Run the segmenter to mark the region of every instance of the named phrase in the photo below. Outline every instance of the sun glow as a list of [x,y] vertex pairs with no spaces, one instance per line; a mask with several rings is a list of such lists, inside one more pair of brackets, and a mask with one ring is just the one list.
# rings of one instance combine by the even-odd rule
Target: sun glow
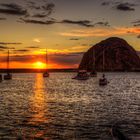
[[46,65],[45,63],[38,61],[33,64],[34,66],[34,68],[41,69],[45,69]]

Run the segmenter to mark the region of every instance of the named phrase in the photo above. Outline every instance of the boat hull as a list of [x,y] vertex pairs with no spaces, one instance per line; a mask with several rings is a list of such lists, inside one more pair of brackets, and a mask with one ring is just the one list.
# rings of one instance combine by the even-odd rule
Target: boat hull
[[43,77],[49,77],[49,73],[48,72],[44,72],[46,73],[43,73]]
[[11,80],[12,79],[12,75],[11,74],[7,74],[5,75],[4,76],[4,80]]
[[107,79],[100,79],[99,81],[99,85],[102,86],[104,86],[108,84],[108,83]]
[[0,82],[2,82],[2,75],[0,75]]

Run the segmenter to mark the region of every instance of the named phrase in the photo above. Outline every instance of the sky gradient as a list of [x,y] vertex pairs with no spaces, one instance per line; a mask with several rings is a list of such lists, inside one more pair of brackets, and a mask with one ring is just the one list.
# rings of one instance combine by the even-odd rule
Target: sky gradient
[[124,39],[138,51],[140,51],[140,15],[139,17],[140,9],[140,0],[0,0],[0,68],[6,68],[6,58],[7,50],[9,47],[11,59],[10,68],[45,68],[44,64],[39,64],[38,62],[45,63],[45,53],[47,47],[49,61],[48,68],[76,68],[80,62],[83,54],[86,51],[92,46],[100,41],[113,36],[120,37]]

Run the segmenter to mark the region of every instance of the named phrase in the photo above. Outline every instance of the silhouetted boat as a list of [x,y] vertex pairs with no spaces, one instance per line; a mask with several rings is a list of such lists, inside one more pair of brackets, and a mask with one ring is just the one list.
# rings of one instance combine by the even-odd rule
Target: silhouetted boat
[[2,82],[2,75],[0,73],[0,82]]
[[80,70],[77,75],[78,76],[76,76],[73,78],[71,79],[82,80],[88,80],[89,78],[89,76],[86,70]]
[[46,68],[44,74],[43,72],[43,77],[49,77],[49,73],[47,68],[48,62],[47,49],[46,50]]
[[[103,73],[102,78],[99,79],[99,84],[100,86],[104,86],[108,84],[109,83],[106,77],[105,78],[105,73],[104,75]],[[104,56],[104,49],[103,51],[103,72],[104,70],[105,59]]]
[[10,61],[9,60],[9,50],[8,50],[7,63],[7,72],[4,76],[4,80],[11,80],[12,78],[12,74],[10,74],[9,65]]
[[111,130],[111,134],[114,140],[131,140],[123,134],[119,129],[118,126],[114,125],[116,126],[112,126]]
[[95,66],[96,61],[95,54],[95,49],[93,49],[93,57],[94,61],[93,59],[93,65],[92,70],[90,74],[90,77],[97,77],[97,74]]

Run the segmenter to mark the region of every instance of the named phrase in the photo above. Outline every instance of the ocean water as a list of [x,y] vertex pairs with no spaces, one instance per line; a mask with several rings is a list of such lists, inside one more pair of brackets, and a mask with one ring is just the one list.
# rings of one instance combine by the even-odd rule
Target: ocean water
[[37,74],[13,74],[13,80],[7,81],[3,81],[0,85],[0,139],[11,140],[21,139],[26,140],[42,139],[47,140],[112,140],[110,132],[110,127],[115,124],[119,125],[122,132],[127,136],[131,138],[134,137],[140,137],[140,73],[105,73],[110,82],[107,86],[101,88],[98,84],[98,80],[100,76],[101,78],[101,73],[99,73],[97,78],[92,78],[86,81],[80,81],[70,79],[74,77],[75,73],[51,73],[49,78],[43,78],[41,73]]

